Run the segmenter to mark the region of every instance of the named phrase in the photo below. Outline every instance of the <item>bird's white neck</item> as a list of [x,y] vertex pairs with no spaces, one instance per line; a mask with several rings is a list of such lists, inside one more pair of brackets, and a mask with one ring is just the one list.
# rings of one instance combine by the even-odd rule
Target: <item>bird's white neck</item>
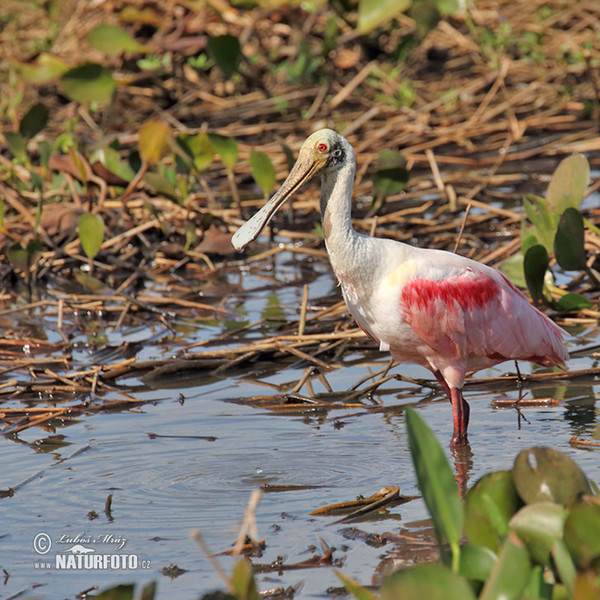
[[345,256],[352,255],[355,241],[361,236],[354,230],[351,220],[351,202],[355,171],[354,153],[348,143],[350,154],[345,162],[339,169],[323,172],[321,182],[320,207],[325,242],[332,266],[337,275],[341,280],[341,272]]

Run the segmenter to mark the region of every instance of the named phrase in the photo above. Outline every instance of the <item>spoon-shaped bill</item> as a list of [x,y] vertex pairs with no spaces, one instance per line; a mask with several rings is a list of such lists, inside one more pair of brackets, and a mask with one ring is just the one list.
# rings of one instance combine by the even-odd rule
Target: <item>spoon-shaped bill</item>
[[280,188],[257,213],[239,228],[234,234],[231,240],[233,247],[237,250],[241,250],[251,242],[255,240],[274,215],[279,207],[306,181],[310,179],[324,164],[324,162],[313,158],[310,152],[303,148],[300,152],[298,159],[288,176]]

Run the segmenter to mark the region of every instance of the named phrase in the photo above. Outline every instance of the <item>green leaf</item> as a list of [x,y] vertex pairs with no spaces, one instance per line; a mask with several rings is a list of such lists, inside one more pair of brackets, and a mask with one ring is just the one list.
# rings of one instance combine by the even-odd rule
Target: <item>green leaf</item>
[[406,11],[412,5],[412,0],[360,0],[358,10],[358,20],[357,27],[358,33],[362,35],[370,32],[381,25],[386,24],[398,13]]
[[547,200],[531,194],[526,194],[524,198],[524,205],[525,211],[530,221],[533,225],[533,233],[538,241],[543,244],[548,252],[552,252],[557,218],[549,212]]
[[241,48],[239,40],[234,36],[227,34],[226,35],[211,37],[208,41],[208,50],[225,77],[229,79],[236,72],[239,59],[241,55]]
[[160,121],[155,121],[151,120],[146,122],[140,130],[139,135],[138,146],[141,158],[150,164],[157,164],[168,151],[171,135],[171,131],[168,125]]
[[435,4],[442,15],[447,16],[453,15],[456,12],[461,8],[458,0],[434,0]]
[[69,70],[69,66],[61,59],[49,53],[41,53],[34,63],[19,63],[17,67],[25,79],[32,83],[40,84],[45,83],[57,77],[59,77]]
[[422,38],[430,31],[435,29],[441,18],[440,12],[434,0],[417,0],[410,8],[408,12],[409,16],[415,21],[417,28],[418,35]]
[[268,155],[264,152],[252,149],[250,157],[250,162],[253,178],[262,189],[265,196],[268,195],[275,185],[276,181],[276,173],[275,168]]
[[552,448],[544,447],[534,447],[520,452],[515,460],[512,473],[515,486],[522,500],[527,504],[542,502],[554,502],[559,504],[566,505],[580,494],[591,494],[591,488],[587,478],[579,466],[568,456]]
[[381,600],[475,600],[475,595],[467,580],[452,571],[442,563],[424,563],[408,569],[397,571],[384,580],[381,590]]
[[20,243],[16,241],[16,243],[9,247],[6,252],[7,257],[11,265],[15,271],[26,271],[28,268],[28,254],[26,249],[22,247]]
[[86,36],[88,43],[94,48],[108,55],[116,55],[125,52],[143,52],[148,50],[148,47],[139,43],[122,28],[111,24],[100,24],[93,28]]
[[176,186],[171,183],[166,177],[158,173],[150,172],[151,171],[145,173],[143,180],[156,192],[176,202],[180,200]]
[[556,304],[557,309],[563,312],[569,312],[592,308],[593,304],[588,298],[576,293],[567,293],[560,297]]
[[538,563],[549,567],[551,552],[555,541],[561,539],[564,524],[567,514],[566,509],[561,505],[551,502],[540,502],[527,505],[517,512],[510,521],[511,530],[515,532],[527,548],[532,559]]
[[232,170],[237,162],[238,154],[238,143],[234,138],[223,136],[216,134],[209,134],[209,138],[212,146],[223,162],[227,169]]
[[566,270],[585,270],[587,267],[587,256],[584,246],[584,225],[583,218],[578,209],[570,207],[565,209],[559,221],[554,241],[554,254],[559,265]]
[[26,160],[26,141],[24,137],[19,133],[11,132],[4,132],[4,136],[6,140],[9,149],[15,158],[22,160]]
[[[544,576],[545,569],[539,565],[534,565],[531,570],[530,577],[526,587],[523,592],[523,599],[552,600],[552,596],[554,588],[553,584],[546,583]],[[559,600],[555,596],[554,600]]]
[[488,578],[497,560],[497,555],[487,547],[474,544],[466,544],[461,547],[460,562],[459,573],[470,580],[485,582]]
[[531,569],[530,560],[525,546],[514,533],[510,532],[504,543],[498,559],[480,595],[478,600],[521,600],[523,592],[530,578]]
[[259,600],[259,595],[250,562],[246,559],[241,559],[234,565],[230,579],[233,589],[234,587],[236,600]]
[[85,213],[79,218],[78,231],[79,236],[84,252],[89,259],[93,260],[97,254],[103,242],[104,227],[104,223],[100,215],[89,213]]
[[373,177],[373,186],[374,194],[378,200],[383,200],[392,195],[403,191],[409,178],[409,174],[406,168],[406,161],[401,153],[388,150],[384,150],[379,154],[376,166],[376,171]]
[[369,590],[361,585],[353,579],[345,575],[340,571],[336,569],[335,573],[342,582],[347,591],[357,600],[378,600],[378,597]]
[[474,544],[486,546],[496,553],[499,552],[509,527],[509,520],[522,505],[513,481],[512,474],[508,471],[499,471],[483,475],[467,493],[464,506],[465,514],[465,532],[470,542]]
[[20,123],[19,130],[20,134],[26,139],[31,139],[44,128],[48,120],[49,112],[47,108],[42,103],[37,103],[30,108],[29,111],[25,114]]
[[439,548],[443,556],[445,552],[445,544],[449,543],[452,549],[452,564],[454,571],[458,566],[459,544],[463,526],[464,515],[463,506],[455,479],[452,470],[440,445],[432,431],[412,407],[408,407],[406,411],[406,421],[409,445],[419,487],[423,494],[424,500],[432,518]]
[[564,530],[564,540],[572,558],[580,569],[587,569],[594,560],[600,557],[600,505],[593,502],[580,502],[571,508],[566,520]]
[[118,151],[109,146],[105,148],[100,148],[93,153],[90,158],[90,165],[99,162],[110,172],[114,174],[122,179],[126,181],[131,181],[135,175],[135,173],[128,163],[122,160]]
[[100,104],[107,104],[111,99],[116,87],[116,81],[114,80],[110,71],[101,65],[94,63],[85,63],[66,72],[61,78],[61,87],[63,92],[72,100],[83,103],[96,102]]
[[524,257],[522,253],[517,253],[502,261],[499,267],[503,274],[506,275],[511,282],[518,287],[523,288],[527,287],[525,279],[523,261],[524,261]]
[[525,280],[533,301],[535,305],[545,301],[543,291],[545,274],[549,265],[549,261],[548,254],[545,247],[540,244],[536,244],[528,249],[524,258],[524,266]]
[[178,137],[178,142],[184,150],[192,159],[194,167],[200,172],[204,171],[213,161],[215,153],[209,136],[205,133],[199,133],[195,135]]
[[576,569],[574,563],[563,539],[556,539],[552,547],[552,556],[554,564],[562,582],[566,587],[572,598],[575,583],[576,573]]
[[40,160],[41,165],[48,169],[49,167],[49,162],[53,149],[52,143],[45,139],[38,142],[38,149]]
[[556,169],[549,184],[546,196],[549,208],[554,215],[556,219],[569,207],[578,209],[584,197],[589,182],[590,174],[590,168],[587,158],[581,154],[575,154],[562,160]]

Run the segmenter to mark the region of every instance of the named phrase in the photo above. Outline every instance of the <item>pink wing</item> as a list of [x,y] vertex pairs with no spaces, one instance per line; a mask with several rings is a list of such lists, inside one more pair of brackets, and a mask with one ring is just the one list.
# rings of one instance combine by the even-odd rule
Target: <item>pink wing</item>
[[436,280],[419,277],[410,280],[402,290],[400,301],[401,309],[404,319],[424,342],[437,354],[448,358],[465,359],[475,368],[511,359],[520,359],[550,366],[561,364],[569,357],[562,342],[563,331],[553,322],[531,305],[525,296],[502,275],[492,269],[478,270],[467,268],[446,279]]

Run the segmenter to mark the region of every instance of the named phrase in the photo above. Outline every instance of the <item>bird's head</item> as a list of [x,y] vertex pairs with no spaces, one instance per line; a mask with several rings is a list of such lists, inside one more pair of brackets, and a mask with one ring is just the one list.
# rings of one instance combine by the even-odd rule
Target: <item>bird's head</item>
[[304,183],[310,179],[319,171],[330,172],[338,169],[349,161],[353,159],[353,151],[351,146],[341,135],[330,129],[322,129],[309,136],[303,144],[299,152],[297,161],[279,190],[264,206],[232,236],[232,245],[239,251],[256,238],[271,219],[279,207]]

